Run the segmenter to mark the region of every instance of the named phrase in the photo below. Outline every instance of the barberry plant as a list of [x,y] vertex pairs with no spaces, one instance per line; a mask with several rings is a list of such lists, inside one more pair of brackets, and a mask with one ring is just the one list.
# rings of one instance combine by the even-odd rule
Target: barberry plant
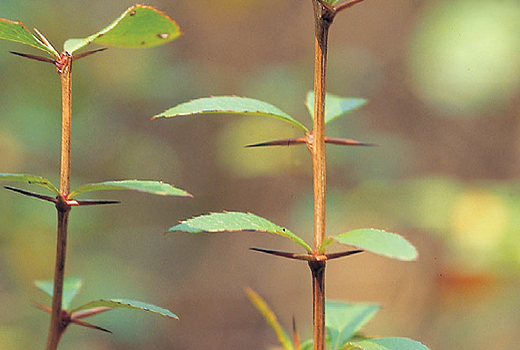
[[[283,349],[289,350],[313,348],[317,350],[331,349],[400,350],[426,350],[427,346],[407,338],[373,338],[357,335],[362,326],[375,315],[378,309],[376,305],[359,305],[325,301],[325,273],[327,261],[360,253],[364,251],[403,261],[415,261],[418,256],[416,249],[404,238],[397,234],[375,229],[359,229],[335,235],[327,235],[325,223],[326,211],[326,143],[341,145],[368,146],[372,144],[343,138],[330,138],[325,135],[325,125],[366,103],[365,99],[353,98],[344,98],[326,93],[327,54],[329,30],[337,14],[362,1],[353,0],[338,4],[336,0],[313,0],[315,32],[314,90],[307,95],[306,103],[314,124],[310,129],[280,109],[268,103],[249,98],[233,96],[220,96],[196,99],[171,108],[153,118],[167,118],[200,114],[204,115],[219,114],[240,114],[248,116],[262,116],[275,118],[290,124],[303,132],[302,137],[270,141],[248,146],[268,146],[305,144],[310,152],[312,160],[314,197],[314,241],[312,246],[288,229],[251,213],[235,212],[211,213],[186,220],[170,228],[168,232],[209,233],[236,232],[266,232],[287,238],[303,248],[303,252],[282,251],[262,248],[252,248],[253,250],[273,255],[307,262],[312,275],[313,297],[313,340],[302,345],[295,329],[292,340],[279,325],[274,314],[260,297],[251,290],[247,290],[249,297],[275,331]],[[326,249],[333,244],[349,245],[354,249],[328,254]]]
[[30,185],[42,187],[53,195],[47,195],[9,186],[4,187],[10,190],[28,196],[40,199],[54,204],[57,211],[57,244],[54,277],[54,281],[37,281],[36,286],[52,298],[52,307],[36,304],[40,308],[49,312],[51,317],[46,349],[55,350],[62,336],[69,324],[75,324],[104,331],[108,330],[83,321],[84,318],[117,308],[125,308],[143,310],[174,319],[178,317],[170,311],[150,304],[124,299],[103,299],[90,302],[75,308],[70,308],[71,302],[81,288],[81,280],[77,278],[65,278],[65,269],[69,214],[72,208],[78,206],[101,205],[119,203],[112,200],[83,200],[75,198],[87,192],[114,190],[128,190],[163,196],[192,197],[188,192],[161,181],[141,180],[121,180],[87,184],[70,191],[71,165],[72,94],[72,62],[104,50],[106,47],[81,53],[75,53],[92,43],[104,46],[139,48],[152,47],[168,43],[181,35],[181,30],[173,20],[163,13],[152,7],[143,5],[136,5],[129,8],[117,19],[101,31],[84,38],[66,40],[60,54],[39,31],[34,29],[37,36],[33,35],[22,22],[0,19],[0,38],[24,44],[45,52],[46,56],[15,52],[13,54],[35,60],[53,64],[61,80],[61,102],[62,110],[61,135],[60,182],[59,189],[44,177],[26,174],[0,173],[0,180],[25,183]]

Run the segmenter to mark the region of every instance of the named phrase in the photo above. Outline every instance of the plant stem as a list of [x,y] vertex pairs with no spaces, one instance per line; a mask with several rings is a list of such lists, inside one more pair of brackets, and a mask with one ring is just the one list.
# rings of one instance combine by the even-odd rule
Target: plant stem
[[[328,32],[335,13],[329,8],[324,6],[317,0],[313,0],[315,20],[315,55],[314,78],[314,112],[312,148],[313,170],[314,202],[314,251],[316,255],[325,237],[326,197],[325,126],[324,118],[326,85],[326,72]],[[326,265],[324,261],[312,261],[308,263],[312,273],[313,287],[313,328],[314,350],[325,350],[325,269]]]
[[57,67],[61,79],[62,95],[62,123],[61,146],[60,180],[60,193],[66,199],[70,191],[70,180],[71,162],[70,158],[71,152],[71,131],[72,109],[72,103],[71,99],[72,91],[72,81],[71,77],[72,71],[72,58],[68,53],[64,52],[61,57],[63,57],[62,66]]
[[60,195],[57,199],[56,207],[58,214],[57,239],[57,244],[54,279],[54,286],[52,304],[51,320],[47,342],[46,350],[56,350],[60,339],[68,324],[63,318],[62,305],[63,286],[66,256],[66,249],[68,225],[68,220],[71,207],[67,202],[67,198],[70,191],[70,176],[71,124],[72,111],[71,106],[71,95],[72,87],[71,83],[72,63],[72,58],[68,53],[64,52],[56,64],[57,70],[60,75],[62,88],[62,124],[61,147],[60,178]]
[[317,0],[313,0],[314,4],[315,22],[315,55],[314,78],[314,109],[313,132],[312,157],[313,161],[314,206],[314,250],[316,253],[323,242],[325,235],[326,195],[326,173],[325,150],[325,125],[324,121],[326,81],[327,44],[329,27],[332,23],[332,19],[328,15],[327,9],[322,6]]
[[312,274],[313,296],[313,330],[314,350],[325,350],[325,273],[326,261],[310,261],[309,265]]
[[56,205],[58,213],[57,246],[55,266],[54,287],[52,302],[51,324],[50,325],[47,343],[46,350],[56,350],[60,339],[68,324],[62,318],[63,314],[61,309],[62,303],[63,286],[66,254],[68,219],[71,207],[67,205],[64,201],[60,200],[58,204]]

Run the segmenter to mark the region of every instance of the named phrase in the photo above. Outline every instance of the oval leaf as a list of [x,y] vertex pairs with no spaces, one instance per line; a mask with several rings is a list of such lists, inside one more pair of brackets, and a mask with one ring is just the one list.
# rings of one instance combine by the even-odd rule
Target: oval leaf
[[0,19],[0,39],[3,39],[20,43],[31,46],[46,52],[53,57],[59,57],[58,53],[53,49],[49,47],[44,44],[30,32],[27,28],[22,22],[18,21],[12,21],[5,19]]
[[46,188],[58,196],[59,195],[59,191],[48,179],[38,176],[26,174],[18,174],[0,173],[0,180],[10,181],[23,182],[40,186]]
[[336,236],[328,237],[331,239],[339,243],[352,246],[377,254],[394,259],[406,261],[412,261],[417,259],[418,253],[414,246],[401,236],[397,234],[375,229],[361,229],[350,231]]
[[100,307],[121,308],[141,310],[153,313],[173,319],[178,319],[178,316],[174,314],[170,311],[166,309],[150,304],[137,301],[122,299],[110,299],[108,300],[99,300],[90,302],[81,306],[70,311],[71,314],[78,311],[91,309]]
[[234,96],[217,96],[215,97],[202,98],[183,103],[169,109],[164,112],[153,117],[152,119],[164,117],[172,117],[185,116],[197,114],[237,114],[256,115],[276,118],[286,122],[300,129],[305,133],[308,133],[308,129],[302,124],[287,114],[276,107],[268,103],[254,99]]
[[107,46],[126,47],[138,48],[141,47],[151,47],[161,45],[169,42],[179,37],[182,33],[178,25],[170,18],[162,12],[152,7],[143,5],[136,5],[127,9],[121,16],[108,26],[102,30],[86,38],[80,39],[70,39],[65,42],[64,46],[64,50],[72,54],[74,52],[86,46],[91,43]]
[[[368,102],[365,98],[346,98],[327,93],[325,100],[325,113],[324,120],[326,124],[333,120],[358,108],[364,105]],[[307,95],[305,104],[312,118],[313,118],[314,114],[314,92],[310,91]]]
[[[76,277],[69,277],[64,279],[63,291],[62,300],[62,308],[66,310],[68,309],[72,301],[77,295],[82,285],[81,279]],[[35,281],[36,287],[45,293],[52,298],[53,294],[54,286],[54,281]]]
[[345,349],[352,349],[375,350],[430,350],[425,345],[419,342],[412,340],[408,338],[394,337],[390,337],[386,338],[369,339],[350,343]]
[[69,194],[69,199],[71,199],[77,195],[84,193],[95,191],[118,190],[129,190],[164,196],[173,196],[192,197],[192,195],[185,191],[177,188],[169,184],[158,181],[134,180],[123,180],[119,181],[110,181],[99,183],[89,184],[80,186]]
[[291,232],[287,229],[279,226],[263,218],[250,213],[234,212],[226,212],[224,213],[212,213],[200,216],[184,221],[177,225],[170,228],[167,232],[175,232],[179,231],[191,233],[213,233],[228,232],[253,231],[270,233],[282,236],[288,238],[303,247],[307,252],[312,253],[312,249],[302,239]]
[[334,350],[338,350],[354,336],[368,321],[374,317],[377,312],[381,307],[376,304],[351,304],[340,302],[326,302],[325,323],[331,346],[330,349]]

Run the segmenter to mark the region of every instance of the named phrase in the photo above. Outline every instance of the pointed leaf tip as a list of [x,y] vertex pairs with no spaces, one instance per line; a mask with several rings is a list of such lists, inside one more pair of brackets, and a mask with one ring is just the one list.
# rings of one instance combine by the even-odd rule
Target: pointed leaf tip
[[336,350],[340,349],[343,345],[362,329],[363,326],[371,320],[380,309],[382,306],[375,304],[355,304],[333,301],[326,302],[325,324],[329,338],[330,336],[331,349]]
[[[368,100],[361,98],[348,98],[342,97],[327,93],[325,99],[325,114],[324,119],[326,124],[336,119],[341,116],[361,107],[366,104]],[[314,92],[310,91],[307,95],[305,104],[312,118],[313,118],[314,114]]]
[[69,194],[69,200],[80,194],[95,191],[118,190],[131,190],[150,194],[166,196],[194,197],[191,194],[161,181],[139,180],[122,180],[118,181],[110,181],[84,185],[80,186]]
[[30,32],[27,28],[22,22],[18,21],[13,21],[5,19],[0,19],[0,39],[3,39],[20,43],[39,49],[46,52],[51,56],[56,58],[60,55],[50,46],[47,46]]
[[72,314],[82,310],[86,310],[101,307],[113,308],[114,309],[120,308],[140,310],[149,312],[157,314],[172,319],[178,320],[178,316],[166,309],[151,304],[138,301],[123,299],[110,299],[106,300],[99,300],[90,302],[72,310],[69,312]]
[[[82,285],[82,280],[77,277],[69,277],[64,279],[63,291],[62,304],[62,309],[67,310],[73,300],[77,295]],[[46,294],[52,298],[54,289],[54,282],[51,280],[42,281],[44,280],[38,280],[34,282],[36,287]]]
[[251,289],[252,288],[246,287],[245,291],[248,297],[253,304],[256,308],[262,315],[270,327],[273,329],[277,336],[278,340],[280,344],[284,350],[294,350],[294,346],[289,337],[285,331],[280,324],[275,314],[263,298]]
[[257,115],[275,118],[286,122],[300,129],[305,133],[308,133],[308,129],[302,124],[278,108],[268,103],[250,98],[234,96],[216,96],[212,97],[202,98],[183,103],[169,109],[164,112],[153,117],[153,119],[193,115],[198,114],[234,114]]
[[46,188],[52,192],[59,197],[59,191],[48,179],[38,176],[27,174],[18,174],[4,173],[0,173],[0,180],[9,181],[24,182],[28,184],[32,184],[40,186]]
[[64,46],[64,50],[72,54],[74,52],[92,43],[105,46],[128,47],[132,48],[151,47],[161,45],[169,42],[179,37],[182,33],[176,22],[162,12],[150,6],[138,4],[129,8],[118,18],[108,26],[100,31],[88,37],[80,39],[70,39],[65,42]]
[[270,233],[285,237],[302,246],[307,252],[312,253],[312,248],[299,237],[287,229],[279,226],[273,223],[268,220],[250,213],[234,212],[226,212],[222,213],[212,213],[196,217],[183,221],[179,224],[170,228],[168,232],[206,233],[237,232],[246,232],[253,231]]

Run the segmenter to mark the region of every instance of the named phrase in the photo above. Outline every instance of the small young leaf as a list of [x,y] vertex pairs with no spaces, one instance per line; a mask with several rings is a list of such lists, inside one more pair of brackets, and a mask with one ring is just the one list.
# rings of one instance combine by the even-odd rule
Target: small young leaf
[[274,330],[281,345],[284,350],[294,350],[294,346],[291,341],[289,337],[282,327],[278,321],[276,316],[272,310],[262,298],[250,288],[246,288],[246,292],[250,300],[261,314],[262,314],[269,326]]
[[325,324],[329,338],[330,338],[331,350],[338,350],[347,342],[371,319],[372,319],[380,308],[380,306],[375,304],[351,304],[340,302],[326,302]]
[[[76,277],[70,277],[64,279],[63,291],[62,302],[62,308],[66,310],[68,309],[72,301],[77,295],[82,285],[81,279]],[[53,281],[35,281],[36,287],[52,298],[53,295],[54,283]]]
[[381,338],[369,339],[360,341],[352,342],[346,345],[342,350],[352,350],[356,349],[369,350],[430,350],[425,345],[419,342],[412,340],[408,338],[394,337],[390,337],[386,338]]
[[144,5],[136,5],[127,9],[121,16],[108,26],[100,31],[88,37],[80,39],[70,39],[65,42],[64,46],[64,50],[71,54],[91,43],[107,46],[126,47],[151,47],[161,45],[171,41],[181,35],[181,31],[177,24],[170,18],[162,12],[152,7]]
[[178,319],[178,316],[174,314],[170,311],[166,309],[150,304],[137,301],[122,299],[111,299],[107,300],[99,300],[90,302],[74,309],[70,311],[71,315],[79,311],[102,307],[121,308],[141,310],[154,313],[163,316],[173,319]]
[[173,196],[192,197],[192,195],[185,191],[177,188],[169,184],[158,181],[134,180],[123,180],[119,181],[110,181],[99,183],[89,184],[80,186],[69,194],[69,200],[76,196],[83,193],[95,191],[118,190],[130,190],[152,194],[167,196]]
[[339,243],[352,246],[377,254],[394,259],[406,261],[412,261],[417,259],[418,253],[414,246],[401,236],[397,234],[375,229],[358,229],[341,234],[337,236],[328,237]]
[[256,115],[276,118],[284,121],[300,129],[307,134],[308,130],[305,126],[287,114],[276,107],[265,102],[249,98],[233,96],[218,96],[214,97],[202,98],[183,103],[169,109],[164,112],[153,117],[152,119],[164,117],[171,117],[184,116],[198,114],[237,114]]
[[31,46],[46,52],[51,56],[56,58],[60,56],[53,48],[45,45],[37,38],[32,34],[22,22],[18,21],[12,21],[5,19],[0,19],[0,39],[3,39],[20,43]]
[[10,181],[23,182],[30,184],[34,184],[46,188],[55,194],[59,196],[59,191],[48,179],[38,176],[31,175],[27,174],[18,174],[0,173],[0,180]]
[[[366,99],[360,98],[346,98],[327,93],[325,99],[325,113],[324,120],[326,124],[333,120],[358,108],[364,105],[368,102]],[[312,118],[313,118],[314,114],[314,92],[310,91],[307,95],[305,104]]]
[[212,213],[200,216],[184,221],[177,225],[170,228],[167,232],[174,232],[179,231],[191,233],[211,233],[230,232],[249,231],[266,232],[282,236],[288,238],[303,247],[307,252],[312,253],[311,247],[299,237],[287,229],[279,226],[263,218],[250,213],[234,212],[227,212],[223,213]]

